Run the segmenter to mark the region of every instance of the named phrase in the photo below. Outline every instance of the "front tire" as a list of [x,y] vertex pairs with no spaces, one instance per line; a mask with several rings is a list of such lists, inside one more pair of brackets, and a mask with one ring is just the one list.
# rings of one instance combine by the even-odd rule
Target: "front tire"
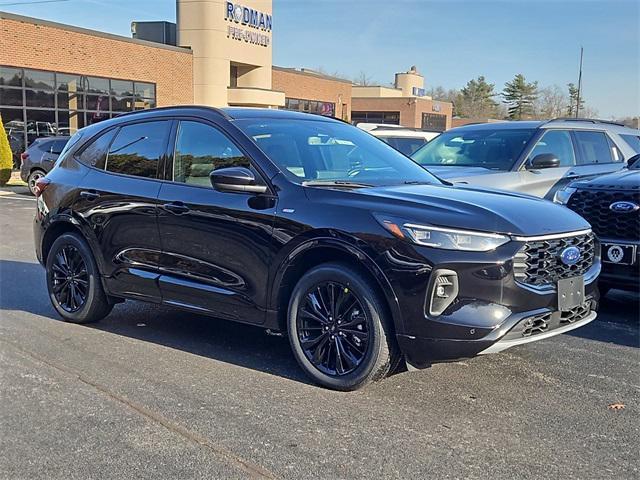
[[371,281],[353,268],[339,263],[329,263],[315,267],[302,277],[293,291],[289,305],[287,327],[291,346],[296,359],[304,371],[318,384],[336,390],[351,391],[383,378],[396,367],[401,358],[383,301]]
[[97,321],[105,317],[111,310],[113,306],[109,301],[103,289],[99,273],[92,252],[84,240],[78,235],[71,233],[67,233],[60,236],[53,244],[47,257],[46,266],[47,285],[50,299],[53,306],[58,313],[64,320],[74,323],[88,323]]

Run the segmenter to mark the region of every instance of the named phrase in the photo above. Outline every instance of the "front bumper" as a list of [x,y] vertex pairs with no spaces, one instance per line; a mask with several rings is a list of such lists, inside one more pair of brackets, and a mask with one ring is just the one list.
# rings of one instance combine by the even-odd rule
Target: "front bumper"
[[[579,327],[593,321],[599,298],[597,280],[601,267],[599,253],[595,256],[591,265],[582,275],[584,279],[584,302],[568,312],[561,312],[556,283],[541,287],[523,283],[516,275],[514,259],[522,244],[511,242],[491,252],[449,252],[419,247],[397,249],[385,256],[397,265],[402,261],[404,272],[387,264],[386,271],[402,312],[402,323],[396,322],[396,338],[408,364],[418,368],[424,368],[434,363],[452,361],[501,350],[513,346],[544,339]],[[433,275],[445,270],[457,272],[458,290],[455,301],[437,315],[433,315],[425,303],[429,296]]]

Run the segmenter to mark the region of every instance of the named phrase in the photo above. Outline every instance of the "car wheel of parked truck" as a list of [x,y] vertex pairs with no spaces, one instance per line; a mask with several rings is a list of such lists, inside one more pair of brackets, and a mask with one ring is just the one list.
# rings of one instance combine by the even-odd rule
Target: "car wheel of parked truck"
[[109,301],[103,289],[99,272],[91,251],[85,242],[77,234],[67,233],[55,240],[47,257],[46,268],[48,292],[53,306],[56,310],[66,321],[74,323],[88,323],[97,321],[105,317],[111,310],[113,306]]
[[311,378],[322,385],[339,390],[355,390],[370,382],[384,378],[399,361],[400,356],[383,301],[370,280],[347,265],[336,263],[327,263],[314,268],[302,276],[294,290],[289,303],[287,328],[292,349],[299,364]]

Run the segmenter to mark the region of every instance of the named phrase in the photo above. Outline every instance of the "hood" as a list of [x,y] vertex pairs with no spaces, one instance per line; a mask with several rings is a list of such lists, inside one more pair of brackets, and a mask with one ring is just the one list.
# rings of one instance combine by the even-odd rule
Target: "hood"
[[309,198],[323,204],[330,203],[347,210],[352,208],[396,216],[411,222],[437,226],[525,236],[542,235],[575,231],[591,228],[588,222],[572,211],[563,206],[535,197],[502,191],[491,191],[464,185],[404,185],[400,186],[372,187],[349,190],[311,187],[307,189]]
[[625,169],[627,168],[586,181],[573,182],[572,186],[577,188],[594,189],[606,189],[625,190],[640,191],[640,169]]
[[470,167],[446,166],[424,166],[427,170],[442,179],[451,180],[455,180],[459,178],[471,177],[480,175],[495,174],[497,171],[481,167],[476,167],[468,166]]

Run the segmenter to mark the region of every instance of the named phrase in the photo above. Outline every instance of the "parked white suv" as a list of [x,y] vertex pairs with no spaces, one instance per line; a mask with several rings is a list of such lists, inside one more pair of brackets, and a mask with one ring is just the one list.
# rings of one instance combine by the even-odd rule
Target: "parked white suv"
[[419,129],[409,128],[398,125],[369,123],[362,122],[355,125],[358,127],[381,139],[405,155],[410,156],[428,142],[439,135],[439,132],[427,131]]

